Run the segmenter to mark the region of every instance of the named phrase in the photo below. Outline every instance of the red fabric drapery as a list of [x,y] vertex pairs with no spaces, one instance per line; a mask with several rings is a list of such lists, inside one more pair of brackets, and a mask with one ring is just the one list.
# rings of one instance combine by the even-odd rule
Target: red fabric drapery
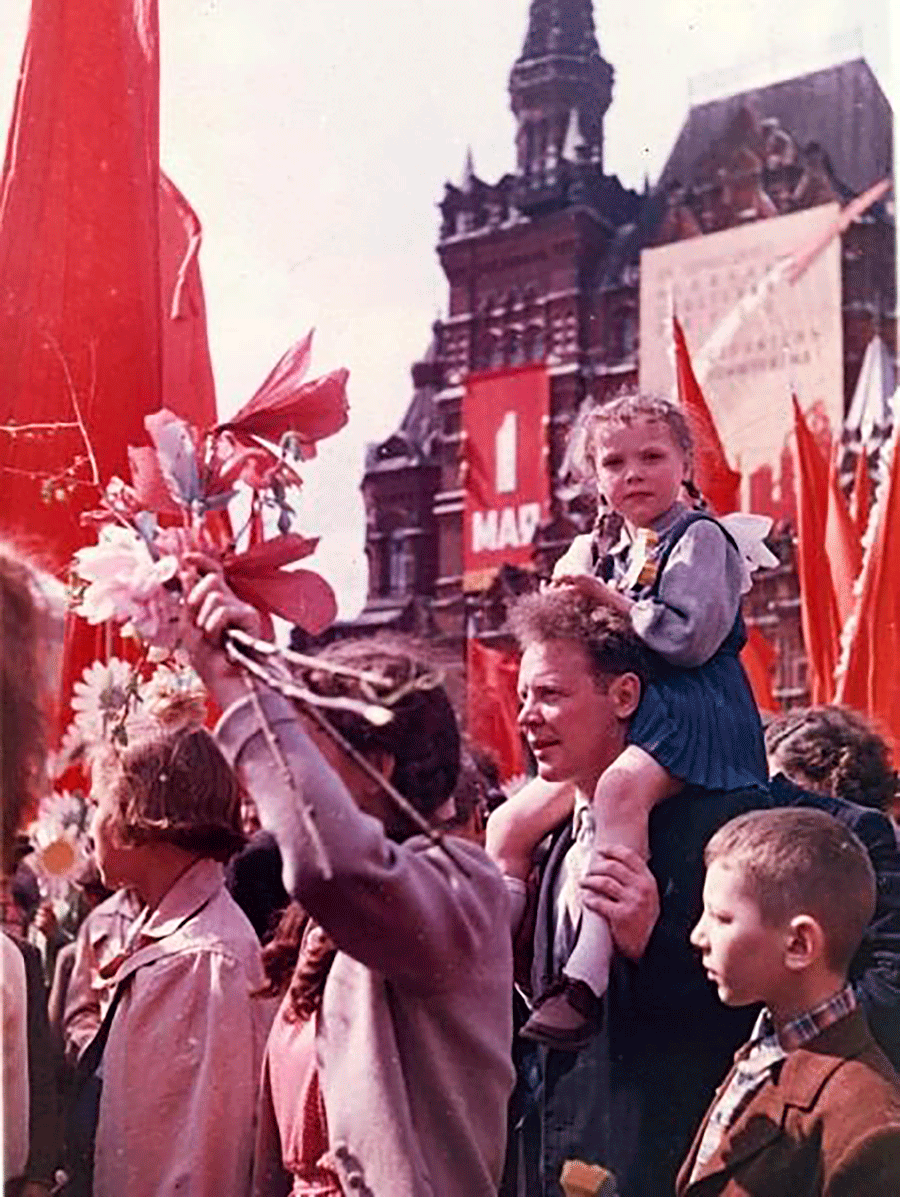
[[900,736],[900,690],[896,676],[897,662],[900,658],[900,559],[896,547],[897,530],[900,526],[900,462],[897,449],[899,432],[895,429],[890,455],[890,470],[879,494],[879,507],[874,540],[867,553],[862,573],[860,594],[855,607],[853,628],[846,660],[846,670],[838,681],[836,700],[854,707],[876,720],[892,739],[896,759]]
[[736,511],[740,505],[740,490],[741,474],[730,467],[714,420],[695,376],[684,332],[677,317],[673,316],[673,330],[675,346],[678,396],[688,421],[694,441],[694,480],[704,497],[715,512],[721,515]]
[[793,396],[798,483],[798,529],[797,552],[801,599],[801,623],[809,665],[812,703],[828,703],[834,698],[834,673],[838,658],[841,627],[852,603],[852,589],[860,561],[859,541],[842,493],[825,457],[807,425],[797,399]]
[[[96,506],[99,487],[115,475],[128,478],[127,446],[145,444],[144,417],[164,405],[202,426],[215,422],[215,403],[196,250],[201,230],[195,214],[159,168],[159,65],[157,0],[34,0],[0,186],[0,476],[3,490],[0,529],[63,574],[74,550],[92,538],[80,515]],[[99,652],[95,629],[69,629],[68,678]]]
[[467,707],[469,736],[473,742],[490,752],[497,762],[501,777],[505,780],[525,773],[525,760],[517,722],[519,704],[517,687],[519,662],[516,654],[488,648],[474,638],[467,640]]

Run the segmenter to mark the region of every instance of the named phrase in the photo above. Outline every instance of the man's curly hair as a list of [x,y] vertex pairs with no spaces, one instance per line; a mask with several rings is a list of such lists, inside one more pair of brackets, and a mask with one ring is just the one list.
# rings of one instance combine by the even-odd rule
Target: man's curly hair
[[507,626],[523,651],[532,644],[566,640],[581,646],[587,657],[596,681],[603,687],[612,678],[629,672],[636,674],[644,684],[652,674],[649,654],[625,617],[611,609],[594,604],[571,587],[552,587],[541,591],[521,596],[509,609]]

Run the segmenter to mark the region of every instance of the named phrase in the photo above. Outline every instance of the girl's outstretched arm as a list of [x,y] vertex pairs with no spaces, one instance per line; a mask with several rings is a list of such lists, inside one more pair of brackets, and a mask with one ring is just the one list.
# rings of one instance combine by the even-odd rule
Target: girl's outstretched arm
[[568,783],[551,783],[535,777],[513,796],[492,812],[487,823],[486,850],[504,875],[525,881],[531,871],[534,851],[537,846],[551,831],[572,814],[574,803],[574,787]]

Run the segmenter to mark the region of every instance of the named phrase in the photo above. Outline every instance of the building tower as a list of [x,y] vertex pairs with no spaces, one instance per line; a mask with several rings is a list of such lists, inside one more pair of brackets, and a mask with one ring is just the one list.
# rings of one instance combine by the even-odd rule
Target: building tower
[[[511,170],[493,183],[480,178],[470,152],[458,183],[446,183],[436,252],[448,283],[447,314],[434,324],[427,354],[413,366],[413,396],[399,431],[368,450],[363,481],[370,580],[366,608],[348,631],[385,627],[418,631],[440,642],[461,664],[467,632],[488,640],[503,622],[507,597],[533,585],[533,574],[505,563],[479,588],[465,578],[464,515],[471,451],[463,425],[463,401],[473,384],[542,364],[549,379],[547,426],[539,448],[551,498],[533,542],[533,563],[545,571],[587,518],[562,476],[563,448],[573,418],[585,400],[600,401],[638,379],[641,254],[647,249],[708,237],[831,203],[843,205],[892,171],[893,115],[873,73],[862,58],[691,106],[659,179],[639,195],[604,170],[604,120],[612,101],[613,69],[601,56],[590,0],[531,0],[523,49],[510,70],[509,98],[516,125]],[[860,408],[861,378],[889,376],[896,359],[893,205],[884,200],[851,224],[840,240],[840,296],[844,410]],[[786,516],[777,528],[782,566],[753,587],[745,613],[777,650],[776,700],[789,706],[808,696],[793,557],[794,529]],[[761,469],[749,496],[753,507],[768,485]],[[877,349],[885,357],[884,370],[862,369]],[[785,449],[780,486],[790,481],[790,453]],[[861,448],[847,442],[847,471]]]
[[515,120],[514,169],[493,183],[481,179],[469,152],[459,182],[446,184],[437,252],[450,289],[446,317],[436,324],[426,360],[414,365],[414,399],[399,433],[368,451],[363,487],[368,514],[367,548],[370,564],[370,587],[366,608],[356,626],[426,627],[453,649],[460,648],[475,597],[463,595],[461,404],[466,381],[474,375],[546,362],[551,378],[548,470],[557,465],[569,422],[587,393],[595,391],[610,360],[634,376],[637,314],[633,288],[627,293],[625,308],[610,315],[597,287],[611,249],[634,224],[643,199],[603,170],[603,121],[612,99],[613,68],[601,56],[594,26],[591,0],[532,0],[522,51],[511,69],[509,95]]

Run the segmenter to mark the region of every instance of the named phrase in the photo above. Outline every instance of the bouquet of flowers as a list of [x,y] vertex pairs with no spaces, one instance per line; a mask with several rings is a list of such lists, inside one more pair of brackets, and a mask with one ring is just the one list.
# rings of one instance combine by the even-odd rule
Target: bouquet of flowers
[[[287,569],[313,552],[319,541],[293,532],[293,497],[301,485],[298,464],[314,456],[316,443],[340,430],[347,421],[346,370],[304,383],[311,352],[311,333],[282,358],[250,401],[231,419],[210,429],[197,429],[164,408],[144,421],[152,445],[129,448],[130,482],[114,477],[104,489],[99,509],[86,517],[98,525],[98,543],[75,554],[74,572],[79,582],[77,612],[94,625],[112,619],[152,645],[171,648],[177,644],[180,620],[179,568],[186,552],[200,552],[218,561],[233,593],[267,615],[277,614],[313,633],[323,630],[336,616],[335,597],[325,580],[309,569]],[[228,512],[233,500],[241,500],[246,513],[243,527],[236,530]],[[276,535],[266,535],[274,522]]]
[[[130,483],[114,477],[104,489],[99,509],[86,517],[98,526],[98,543],[75,553],[76,611],[93,625],[114,621],[157,650],[175,653],[182,630],[182,573],[186,555],[200,553],[216,562],[233,594],[268,617],[276,614],[312,633],[323,631],[336,615],[336,601],[329,585],[313,570],[289,568],[313,552],[318,542],[293,531],[293,497],[301,482],[297,466],[314,455],[316,442],[337,432],[347,422],[346,370],[304,383],[312,342],[309,335],[283,357],[251,400],[230,420],[200,431],[166,409],[145,419],[151,446],[129,449]],[[355,709],[375,724],[392,719],[391,706],[403,694],[385,678],[322,662],[232,629],[226,636],[225,652],[246,671],[251,692],[256,677],[296,700],[425,833],[444,843],[410,803],[321,716],[321,708]],[[130,722],[140,716],[135,675],[112,680],[100,705],[106,737],[127,743]],[[363,698],[319,693],[303,682],[310,671],[353,674]],[[324,850],[310,810],[298,795],[311,838],[324,858]],[[237,531],[230,514],[242,501],[247,516]],[[280,754],[274,736],[269,736],[272,753]]]

